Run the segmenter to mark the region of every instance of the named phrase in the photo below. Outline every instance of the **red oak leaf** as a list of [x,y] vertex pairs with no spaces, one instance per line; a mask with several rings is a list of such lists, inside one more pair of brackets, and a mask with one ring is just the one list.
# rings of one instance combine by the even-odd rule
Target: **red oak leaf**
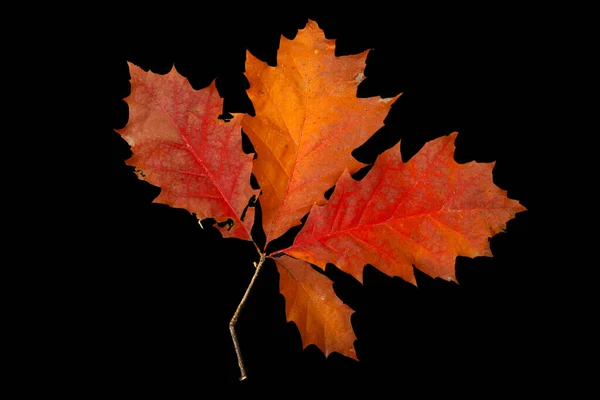
[[305,225],[285,253],[324,268],[327,262],[332,263],[362,282],[362,268],[368,262],[390,276],[398,276],[409,282],[416,283],[412,265],[431,276],[456,281],[454,269],[456,256],[491,256],[488,239],[504,229],[506,224],[518,212],[526,209],[517,202],[506,197],[506,192],[494,185],[492,178],[493,163],[475,163],[458,164],[453,160],[454,144],[457,132],[429,142],[406,164],[400,157],[399,144],[383,153],[363,180],[356,181],[346,172],[341,176],[329,201],[325,206],[315,206],[311,211]]
[[135,167],[138,177],[161,188],[161,194],[153,201],[185,209],[196,214],[198,219],[215,218],[223,236],[251,240],[250,233],[254,218],[254,208],[248,208],[243,222],[241,218],[250,198],[259,193],[250,187],[251,162],[253,155],[244,154],[241,147],[240,116],[235,116],[228,122],[218,118],[222,109],[223,101],[219,96],[214,81],[207,88],[197,91],[192,88],[187,80],[173,69],[166,75],[153,74],[129,63],[131,79],[131,94],[125,99],[129,106],[129,122],[124,128],[118,131],[131,147],[133,155],[126,163]]

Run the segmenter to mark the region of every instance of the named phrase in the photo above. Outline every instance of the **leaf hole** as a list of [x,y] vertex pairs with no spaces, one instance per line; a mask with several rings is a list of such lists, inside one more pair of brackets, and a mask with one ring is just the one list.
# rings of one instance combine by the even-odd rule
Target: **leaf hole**
[[257,198],[256,195],[253,195],[249,200],[241,215],[240,220],[243,221],[244,221],[247,211],[249,207],[254,207],[256,203]]
[[232,114],[228,112],[225,112],[221,114],[217,117],[220,120],[222,120],[227,123],[228,121],[229,123],[234,116]]
[[230,231],[234,224],[234,221],[230,218],[229,217],[226,221],[218,222],[217,221],[217,226],[221,228],[227,226],[227,231]]

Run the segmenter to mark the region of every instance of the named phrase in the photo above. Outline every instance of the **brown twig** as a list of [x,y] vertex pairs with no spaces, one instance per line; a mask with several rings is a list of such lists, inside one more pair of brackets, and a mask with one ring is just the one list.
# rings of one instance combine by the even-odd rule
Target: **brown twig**
[[255,267],[255,271],[253,276],[247,288],[245,293],[236,310],[229,324],[229,328],[234,345],[235,349],[241,376],[239,377],[240,381],[247,378],[237,337],[235,330],[235,325],[238,319],[240,313],[246,301],[265,260],[265,254],[260,253],[260,259],[258,264],[254,263]]

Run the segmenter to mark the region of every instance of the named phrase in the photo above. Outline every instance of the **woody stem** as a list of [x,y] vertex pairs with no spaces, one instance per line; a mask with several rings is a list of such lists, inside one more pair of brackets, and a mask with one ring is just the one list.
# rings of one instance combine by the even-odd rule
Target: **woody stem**
[[265,260],[265,254],[261,253],[259,262],[255,266],[255,271],[253,276],[229,324],[229,328],[234,345],[235,350],[241,375],[239,379],[243,380],[247,378],[237,336],[235,330],[235,325],[252,288]]

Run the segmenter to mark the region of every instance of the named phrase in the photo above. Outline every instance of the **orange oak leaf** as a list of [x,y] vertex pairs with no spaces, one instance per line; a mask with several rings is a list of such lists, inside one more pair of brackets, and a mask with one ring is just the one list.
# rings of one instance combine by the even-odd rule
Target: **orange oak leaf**
[[354,347],[355,335],[353,331],[350,319],[353,310],[338,298],[333,289],[333,282],[323,275],[318,273],[306,262],[283,255],[274,259],[280,275],[280,291],[286,299],[286,311],[287,319],[294,321],[300,331],[304,349],[310,344],[316,344],[327,356],[334,351],[357,360]]
[[154,74],[129,63],[131,94],[125,99],[129,107],[129,122],[124,128],[118,131],[131,147],[133,155],[126,163],[136,167],[137,177],[161,188],[160,195],[153,201],[184,209],[196,214],[199,219],[212,218],[221,223],[217,225],[224,236],[251,240],[250,233],[254,218],[254,209],[249,207],[242,222],[241,218],[251,196],[259,194],[249,186],[253,154],[244,154],[241,143],[240,116],[234,116],[229,123],[218,118],[222,109],[223,101],[218,94],[215,83],[199,91],[193,89],[187,80],[173,69],[165,75]]
[[397,276],[416,285],[412,265],[431,276],[456,281],[454,269],[456,256],[491,256],[488,239],[503,230],[506,224],[516,213],[525,209],[519,202],[506,197],[506,192],[494,185],[492,178],[493,163],[475,163],[458,164],[453,159],[456,132],[427,143],[409,162],[404,163],[400,157],[399,144],[381,154],[365,178],[356,182],[347,171],[341,176],[329,201],[325,206],[314,206],[302,230],[298,233],[292,246],[282,251],[296,258],[305,260],[324,269],[327,263],[332,263],[362,282],[362,272],[365,264],[371,264],[390,276]]
[[259,60],[247,52],[246,75],[250,83],[248,94],[255,108],[256,116],[244,115],[241,125],[256,149],[257,157],[254,161],[253,172],[263,190],[260,199],[263,216],[263,225],[268,243],[282,235],[290,228],[300,224],[300,220],[314,204],[325,204],[324,193],[332,187],[345,169],[352,173],[365,166],[352,157],[351,152],[363,143],[383,125],[383,121],[395,99],[367,98],[357,98],[356,94],[358,85],[364,77],[366,53],[338,57],[334,55],[334,40],[325,39],[323,32],[314,21],[309,21],[305,28],[300,30],[294,40],[281,39],[276,68]]

